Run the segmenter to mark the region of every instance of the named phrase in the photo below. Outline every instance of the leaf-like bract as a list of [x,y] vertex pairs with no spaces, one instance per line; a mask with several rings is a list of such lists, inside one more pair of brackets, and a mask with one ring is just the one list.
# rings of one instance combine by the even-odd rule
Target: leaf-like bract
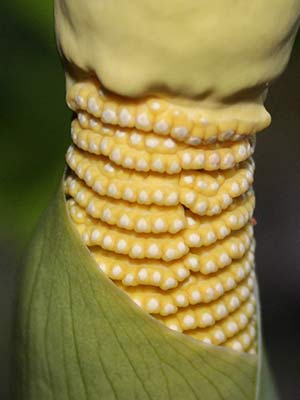
[[[22,400],[173,400],[265,400],[274,398],[263,373],[259,371],[258,356],[240,353],[223,347],[207,345],[180,333],[171,331],[140,309],[104,275],[90,255],[71,223],[66,209],[63,191],[61,188],[41,222],[32,243],[23,276],[19,300],[17,339],[17,365],[16,398]],[[262,379],[261,388],[256,387]]]

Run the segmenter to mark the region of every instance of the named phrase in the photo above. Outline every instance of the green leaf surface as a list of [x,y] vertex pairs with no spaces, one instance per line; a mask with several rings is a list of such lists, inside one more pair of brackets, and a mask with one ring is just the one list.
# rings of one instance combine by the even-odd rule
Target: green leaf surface
[[16,398],[24,400],[145,400],[264,400],[272,399],[265,394],[270,391],[267,387],[262,391],[257,389],[258,373],[258,359],[255,355],[242,354],[217,346],[206,345],[182,334],[171,331],[140,309],[100,271],[72,225],[67,213],[62,187],[39,225],[31,247],[21,286],[18,321]]

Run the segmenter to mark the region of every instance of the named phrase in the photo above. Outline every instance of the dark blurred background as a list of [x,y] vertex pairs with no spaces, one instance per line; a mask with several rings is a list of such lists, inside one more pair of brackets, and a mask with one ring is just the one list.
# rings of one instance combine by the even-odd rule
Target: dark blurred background
[[[6,4],[1,0],[0,5],[0,127],[1,131],[0,142],[0,400],[8,400],[12,349],[11,339],[16,280],[22,266],[22,256],[38,218],[46,206],[60,179],[64,165],[64,154],[69,142],[69,129],[70,113],[64,104],[64,82],[63,73],[55,48],[51,2],[35,0],[15,0]],[[300,400],[300,219],[300,46],[299,37],[287,70],[271,90],[266,106],[273,116],[273,125],[258,136],[256,156],[256,185],[257,200],[256,217],[258,224],[256,228],[257,246],[257,268],[260,284],[265,342],[279,390],[283,400]]]

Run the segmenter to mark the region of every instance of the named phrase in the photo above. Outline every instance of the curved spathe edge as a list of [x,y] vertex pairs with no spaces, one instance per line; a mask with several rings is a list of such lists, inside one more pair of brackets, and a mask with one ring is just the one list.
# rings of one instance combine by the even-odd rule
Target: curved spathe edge
[[[257,382],[256,389],[256,400],[279,400],[279,396],[275,385],[273,379],[267,356],[264,347],[262,329],[262,323],[260,302],[258,301],[257,307],[258,325],[258,346],[259,350],[258,357]],[[256,296],[259,300],[259,289],[257,285],[256,290]]]
[[136,306],[129,297],[114,285],[97,266],[75,230],[67,213],[62,184],[52,203],[42,219],[32,242],[23,274],[19,300],[17,332],[17,365],[16,398],[24,400],[97,400],[101,399],[134,400],[152,399],[159,400],[264,400],[269,398],[255,394],[261,391],[257,389],[258,357],[251,355],[238,353],[222,347],[207,345],[179,333],[171,331]]

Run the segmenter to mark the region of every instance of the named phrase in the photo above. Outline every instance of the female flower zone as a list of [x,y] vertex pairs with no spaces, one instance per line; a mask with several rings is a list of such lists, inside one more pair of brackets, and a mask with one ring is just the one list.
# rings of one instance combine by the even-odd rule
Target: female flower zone
[[101,0],[56,0],[55,11],[58,47],[66,70],[67,103],[73,114],[71,129],[72,144],[66,154],[67,167],[59,191],[40,224],[31,246],[23,276],[19,303],[17,357],[17,398],[24,400],[145,400],[273,400],[277,398],[264,355],[260,324],[259,302],[255,268],[254,211],[254,154],[256,134],[270,124],[270,116],[263,105],[269,84],[280,75],[287,63],[299,24],[300,0],[255,0],[246,6],[244,1],[190,0],[185,2],[133,0],[129,2]]

